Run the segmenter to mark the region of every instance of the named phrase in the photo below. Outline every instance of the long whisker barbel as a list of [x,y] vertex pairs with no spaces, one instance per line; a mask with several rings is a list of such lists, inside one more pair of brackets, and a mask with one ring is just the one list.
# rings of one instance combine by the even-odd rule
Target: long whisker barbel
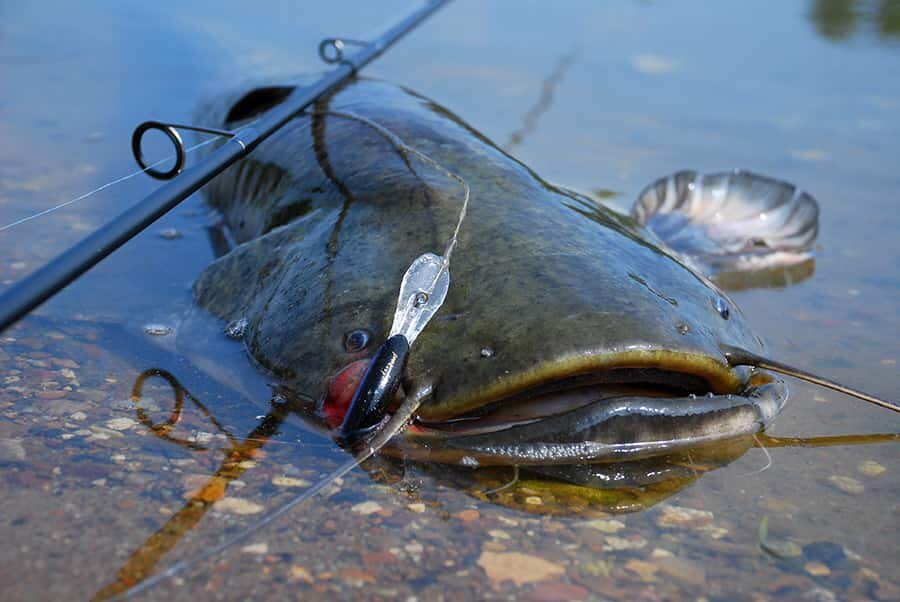
[[722,350],[731,366],[745,365],[769,370],[797,378],[804,381],[834,390],[896,412],[900,413],[900,405],[880,398],[825,378],[780,362],[754,354],[746,350],[728,345],[722,345]]
[[[347,57],[342,50],[351,41],[334,39],[327,46],[340,51],[327,56],[339,58],[339,62],[333,70],[324,74],[318,81],[288,98],[280,105],[273,108],[250,127],[245,127],[236,132],[210,132],[228,136],[229,140],[201,159],[193,166],[171,175],[172,179],[135,205],[7,290],[0,298],[0,332],[6,329],[62,289],[169,211],[231,165],[238,161],[320,98],[334,91],[446,4],[450,0],[429,0],[371,42],[361,45],[356,53]],[[175,125],[151,121],[142,134],[151,129],[161,130],[178,149],[185,150]],[[158,172],[156,177],[171,174],[171,170]],[[176,165],[183,165],[176,155]]]

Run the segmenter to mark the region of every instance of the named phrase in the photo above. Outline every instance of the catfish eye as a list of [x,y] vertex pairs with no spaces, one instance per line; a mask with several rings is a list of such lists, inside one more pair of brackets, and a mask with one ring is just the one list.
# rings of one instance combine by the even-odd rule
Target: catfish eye
[[730,307],[728,303],[721,297],[717,297],[714,301],[714,307],[721,317],[726,320],[730,318]]
[[368,331],[361,329],[357,329],[346,334],[344,338],[344,347],[347,352],[359,352],[366,348],[369,342],[370,338]]

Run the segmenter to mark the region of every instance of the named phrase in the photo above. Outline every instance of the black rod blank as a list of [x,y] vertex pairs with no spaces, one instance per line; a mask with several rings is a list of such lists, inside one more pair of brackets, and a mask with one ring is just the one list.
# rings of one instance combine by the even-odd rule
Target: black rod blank
[[0,296],[0,333],[73,281],[170,210],[232,164],[245,156],[263,141],[321,97],[333,91],[426,19],[450,0],[429,0],[424,6],[409,15],[375,40],[364,45],[352,56],[342,59],[339,65],[306,90],[273,109],[250,128],[241,130],[226,143],[158,189],[32,274],[26,277]]

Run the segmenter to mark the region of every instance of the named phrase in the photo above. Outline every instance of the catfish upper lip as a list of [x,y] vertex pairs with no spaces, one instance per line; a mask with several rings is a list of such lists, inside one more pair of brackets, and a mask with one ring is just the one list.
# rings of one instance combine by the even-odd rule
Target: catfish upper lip
[[547,384],[581,376],[606,373],[618,369],[656,369],[664,373],[674,373],[699,378],[707,384],[707,392],[716,394],[737,393],[746,385],[744,377],[721,360],[706,355],[668,350],[632,349],[615,353],[575,355],[536,366],[531,370],[503,376],[481,386],[469,390],[467,394],[443,399],[438,397],[420,407],[419,415],[422,420],[437,422],[459,416],[505,399],[511,400]]

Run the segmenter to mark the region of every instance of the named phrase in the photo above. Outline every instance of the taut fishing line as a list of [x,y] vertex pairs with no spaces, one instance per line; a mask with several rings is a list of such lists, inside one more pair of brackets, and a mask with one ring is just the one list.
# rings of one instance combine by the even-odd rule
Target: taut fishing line
[[[121,183],[147,172],[174,159],[176,155],[169,155],[141,169],[112,180],[88,192],[66,201],[28,216],[0,226],[0,232],[10,229],[14,227],[49,214],[83,200],[117,184]],[[190,153],[219,139],[215,137],[185,149],[185,153]]]

